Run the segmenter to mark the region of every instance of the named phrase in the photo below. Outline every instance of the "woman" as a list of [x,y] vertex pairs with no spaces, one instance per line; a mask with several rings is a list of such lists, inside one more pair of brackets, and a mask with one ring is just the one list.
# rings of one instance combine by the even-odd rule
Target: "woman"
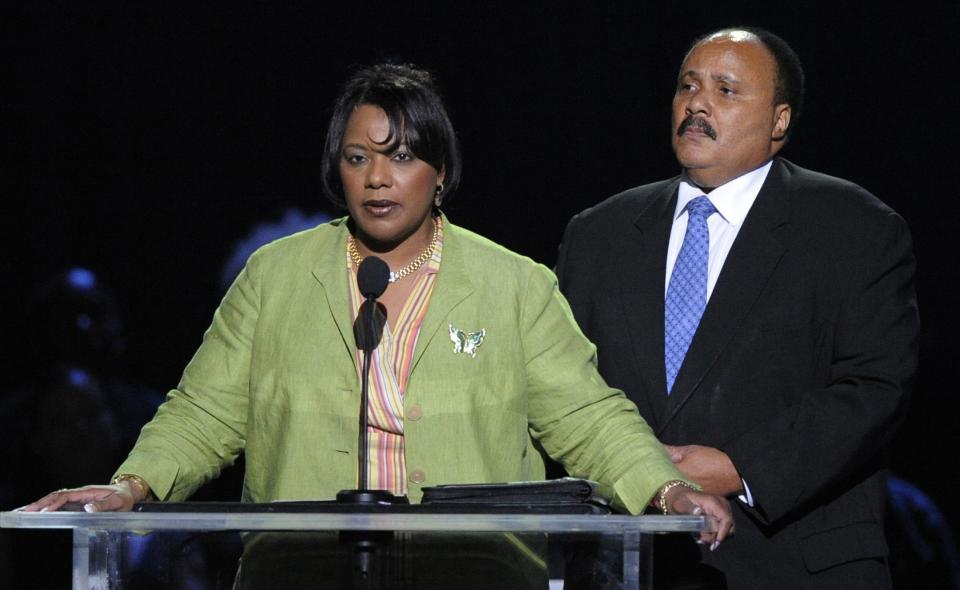
[[382,258],[394,272],[380,302],[385,315],[382,339],[372,359],[370,385],[370,486],[419,500],[426,485],[543,479],[542,448],[572,475],[597,480],[616,505],[636,515],[652,504],[670,513],[707,514],[720,518],[719,531],[702,533],[703,542],[720,543],[733,529],[727,501],[700,493],[685,482],[634,407],[619,391],[608,388],[596,372],[593,346],[580,333],[550,270],[450,223],[439,210],[458,185],[461,166],[456,136],[430,75],[411,66],[381,65],[359,71],[349,80],[335,106],[326,141],[323,174],[326,193],[349,216],[271,243],[253,255],[222,301],[200,348],[110,484],[53,492],[23,510],[57,510],[67,502],[83,504],[88,511],[130,510],[136,501],[181,501],[244,451],[246,459],[245,501],[326,499],[357,485],[356,450],[360,358],[352,329],[361,301],[356,278],[358,264],[369,254]]

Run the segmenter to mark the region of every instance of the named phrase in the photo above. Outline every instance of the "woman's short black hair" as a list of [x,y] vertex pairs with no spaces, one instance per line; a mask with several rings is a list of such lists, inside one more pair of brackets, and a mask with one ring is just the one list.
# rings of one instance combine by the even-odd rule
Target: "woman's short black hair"
[[358,70],[348,79],[335,103],[325,142],[322,166],[322,180],[325,194],[336,207],[343,209],[346,205],[339,170],[342,146],[348,119],[357,108],[365,104],[377,106],[384,110],[389,121],[390,133],[384,144],[388,150],[403,142],[414,155],[444,174],[442,198],[446,201],[457,189],[461,173],[461,161],[458,141],[433,76],[428,72],[411,64],[379,64]]

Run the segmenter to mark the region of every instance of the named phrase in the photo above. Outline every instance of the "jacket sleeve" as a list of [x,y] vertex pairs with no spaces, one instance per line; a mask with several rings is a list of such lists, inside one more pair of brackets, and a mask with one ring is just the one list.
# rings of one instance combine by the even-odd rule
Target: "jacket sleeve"
[[180,501],[185,499],[202,484],[216,477],[222,468],[232,463],[244,447],[247,416],[251,351],[258,314],[260,297],[254,256],[230,288],[216,311],[211,325],[204,335],[202,344],[186,368],[177,389],[171,390],[155,416],[143,429],[132,451],[117,470],[118,474],[136,474],[144,478],[160,500]]
[[769,523],[785,516],[846,479],[856,483],[858,473],[867,474],[876,469],[875,460],[890,441],[904,415],[905,406],[917,360],[919,321],[914,285],[915,264],[909,233],[903,219],[888,210],[882,215],[859,220],[865,229],[847,239],[848,251],[837,253],[837,279],[840,283],[840,304],[830,319],[832,340],[820,352],[826,359],[816,361],[824,386],[802,392],[790,407],[723,445],[752,491],[758,518]]
[[521,326],[529,399],[529,417],[531,432],[551,457],[561,462],[571,475],[597,481],[618,506],[634,514],[642,513],[656,492],[668,481],[684,478],[671,462],[664,449],[632,403],[618,390],[609,388],[597,372],[595,348],[580,331],[552,273],[538,264],[530,273],[522,309]]

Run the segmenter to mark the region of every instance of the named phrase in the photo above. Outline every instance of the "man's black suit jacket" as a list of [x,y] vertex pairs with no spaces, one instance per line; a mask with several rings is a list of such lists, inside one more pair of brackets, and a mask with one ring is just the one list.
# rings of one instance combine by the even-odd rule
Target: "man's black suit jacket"
[[903,219],[865,190],[849,182],[807,170],[777,158],[728,255],[670,396],[666,395],[663,330],[666,252],[680,178],[629,189],[574,217],[566,230],[557,267],[560,285],[585,333],[597,346],[600,371],[610,385],[625,390],[664,443],[708,445],[727,452],[755,497],[754,509],[734,500],[737,533],[715,552],[679,547],[667,550],[674,566],[689,558],[703,563],[679,565],[679,574],[722,574],[730,588],[884,587],[886,546],[883,533],[883,453],[901,420],[916,364],[919,322],[914,287],[914,260],[909,232]]

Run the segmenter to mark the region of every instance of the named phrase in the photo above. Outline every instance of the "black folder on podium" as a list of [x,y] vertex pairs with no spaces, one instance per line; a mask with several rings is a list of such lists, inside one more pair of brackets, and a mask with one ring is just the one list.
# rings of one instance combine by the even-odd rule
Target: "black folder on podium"
[[422,504],[428,506],[452,506],[466,509],[470,512],[496,511],[513,507],[521,507],[533,512],[584,514],[605,514],[610,512],[608,499],[598,493],[598,484],[592,481],[568,477],[553,480],[496,484],[465,484],[443,485],[424,488]]

